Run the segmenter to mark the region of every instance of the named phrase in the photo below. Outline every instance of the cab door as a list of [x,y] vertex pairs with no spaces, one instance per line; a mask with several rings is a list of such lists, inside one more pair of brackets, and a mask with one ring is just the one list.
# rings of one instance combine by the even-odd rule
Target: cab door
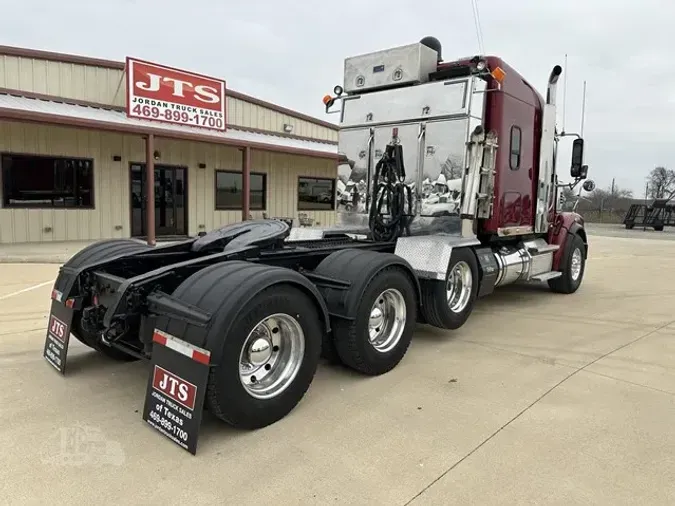
[[535,177],[534,108],[511,97],[505,97],[505,110],[500,149],[503,169],[499,175],[499,185],[502,195],[499,224],[500,228],[534,226],[534,188],[533,181]]

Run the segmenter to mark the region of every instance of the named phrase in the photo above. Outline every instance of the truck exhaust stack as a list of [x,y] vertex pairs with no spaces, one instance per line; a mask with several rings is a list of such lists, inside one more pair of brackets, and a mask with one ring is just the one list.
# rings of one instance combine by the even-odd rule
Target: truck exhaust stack
[[560,65],[556,65],[552,70],[549,79],[547,93],[547,98],[546,103],[554,106],[556,105],[556,101],[557,83],[563,69]]

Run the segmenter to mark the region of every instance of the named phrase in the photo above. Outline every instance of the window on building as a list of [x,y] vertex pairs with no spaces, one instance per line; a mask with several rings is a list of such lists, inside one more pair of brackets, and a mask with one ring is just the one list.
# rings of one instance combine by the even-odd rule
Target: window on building
[[3,207],[26,208],[94,208],[93,171],[93,160],[89,159],[45,156],[11,154],[5,153],[0,156],[2,171]]
[[521,154],[521,129],[516,126],[512,126],[511,130],[510,149],[510,168],[513,170],[517,170],[520,168]]
[[[243,195],[242,190],[243,180],[241,172],[231,171],[217,170],[215,180],[215,206],[217,210],[241,210],[243,205]],[[266,206],[266,173],[250,173],[250,210],[265,210]]]
[[320,178],[300,177],[298,185],[298,210],[335,210],[335,188],[336,180],[327,178]]

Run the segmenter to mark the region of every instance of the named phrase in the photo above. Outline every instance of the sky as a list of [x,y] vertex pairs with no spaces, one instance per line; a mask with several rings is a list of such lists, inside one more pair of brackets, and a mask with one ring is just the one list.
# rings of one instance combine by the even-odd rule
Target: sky
[[[346,57],[416,42],[428,34],[441,40],[444,60],[480,53],[471,0],[447,2],[424,0],[344,0],[332,3],[303,0],[284,2],[269,0],[228,1],[122,0],[95,3],[90,0],[21,0],[1,0],[3,23],[0,44],[63,52],[122,61],[127,55],[226,79],[227,87],[334,123],[335,115],[326,115],[320,99],[342,81],[343,62]],[[675,68],[669,50],[675,15],[675,3],[662,0],[568,0],[557,2],[538,0],[477,0],[484,53],[502,57],[543,94],[550,70],[568,56],[568,68],[562,70],[567,82],[564,130],[580,132],[583,82],[587,82],[584,134],[589,175],[601,189],[609,187],[614,179],[616,186],[633,190],[636,197],[644,195],[646,174],[658,164],[675,169]],[[567,177],[572,138],[562,143],[558,164],[561,177]],[[557,123],[561,129],[564,115],[560,106]]]

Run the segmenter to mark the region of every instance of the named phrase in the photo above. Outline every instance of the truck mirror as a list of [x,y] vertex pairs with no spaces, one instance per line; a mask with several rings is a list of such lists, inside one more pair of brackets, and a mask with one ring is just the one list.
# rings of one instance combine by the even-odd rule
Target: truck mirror
[[588,165],[582,165],[581,170],[581,172],[579,176],[580,179],[586,179],[586,178],[588,174]]
[[589,192],[589,193],[594,191],[596,187],[596,183],[592,180],[587,180],[583,183],[582,187],[584,191]]
[[581,177],[583,169],[583,156],[584,142],[582,138],[578,138],[573,141],[572,153],[571,168],[570,173],[573,178],[577,178]]

